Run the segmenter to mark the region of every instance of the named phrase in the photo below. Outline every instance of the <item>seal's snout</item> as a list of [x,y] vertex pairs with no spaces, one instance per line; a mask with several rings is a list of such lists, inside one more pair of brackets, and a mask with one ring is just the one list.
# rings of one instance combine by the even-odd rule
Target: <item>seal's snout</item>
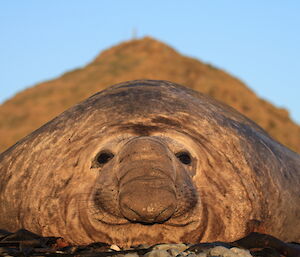
[[168,148],[158,140],[150,137],[140,137],[132,140],[126,144],[120,152],[119,159],[119,203],[120,212],[125,218],[133,222],[146,223],[150,224],[155,223],[161,223],[169,219],[175,213],[177,205],[175,186],[175,168],[173,167],[171,154]]
[[153,189],[147,185],[142,182],[140,183],[136,183],[132,185],[132,190],[127,190],[120,195],[119,203],[120,205],[120,210],[123,216],[127,219],[133,222],[148,223],[161,223],[167,220],[172,216],[176,209],[176,198],[174,192],[168,192],[164,189]]

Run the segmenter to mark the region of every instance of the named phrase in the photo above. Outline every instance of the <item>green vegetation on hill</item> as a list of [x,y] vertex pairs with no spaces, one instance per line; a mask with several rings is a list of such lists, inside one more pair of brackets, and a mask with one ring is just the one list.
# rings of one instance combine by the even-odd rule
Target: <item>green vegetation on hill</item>
[[85,67],[68,72],[56,79],[42,83],[21,92],[11,99],[0,105],[0,152],[4,150],[29,133],[45,123],[69,107],[97,92],[115,83],[136,79],[160,79],[173,81],[209,95],[233,107],[257,123],[276,139],[293,150],[300,153],[300,127],[291,120],[287,111],[276,107],[264,100],[257,97],[244,83],[221,70],[195,59],[183,56],[168,46],[151,38],[147,37],[142,39],[122,43],[103,52],[93,61]]

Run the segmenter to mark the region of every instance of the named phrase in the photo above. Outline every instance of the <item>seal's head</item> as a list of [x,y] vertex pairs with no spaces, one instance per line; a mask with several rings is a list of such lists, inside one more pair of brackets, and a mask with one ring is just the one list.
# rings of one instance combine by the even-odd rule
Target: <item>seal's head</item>
[[107,177],[111,177],[110,184],[105,187],[100,184],[95,193],[94,198],[96,206],[101,212],[100,220],[104,212],[117,218],[124,218],[130,222],[136,223],[147,224],[165,223],[169,220],[183,215],[195,207],[197,203],[197,194],[191,180],[192,164],[192,160],[189,152],[179,152],[175,154],[171,151],[169,146],[173,142],[165,142],[163,138],[152,136],[136,136],[138,137],[129,138],[120,143],[114,140],[96,156],[93,167],[97,169],[101,168],[102,181],[108,181]]
[[[7,214],[0,218],[0,228],[11,230],[23,227],[40,234],[61,236],[74,243],[83,244],[99,241],[121,245],[153,244],[160,242],[198,242],[202,240],[232,240],[244,236],[248,231],[252,221],[259,221],[269,216],[268,206],[275,206],[277,199],[267,201],[278,186],[270,174],[269,170],[278,170],[277,161],[265,148],[272,145],[271,139],[256,125],[229,107],[215,101],[194,91],[170,82],[145,80],[147,81],[133,81],[116,85],[98,93],[63,113],[15,145],[0,156],[1,165],[0,212]],[[266,154],[263,162],[258,161]]]

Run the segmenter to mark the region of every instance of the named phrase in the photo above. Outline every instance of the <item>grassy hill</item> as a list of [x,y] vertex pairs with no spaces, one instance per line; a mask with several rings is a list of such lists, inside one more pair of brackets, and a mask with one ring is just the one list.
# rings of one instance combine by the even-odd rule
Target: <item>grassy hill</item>
[[230,105],[257,123],[276,139],[296,152],[300,153],[300,127],[291,120],[287,110],[276,107],[264,100],[257,97],[244,83],[225,72],[219,69],[195,59],[184,56],[162,42],[147,37],[142,39],[125,42],[104,51],[85,67],[68,72],[58,78],[38,84],[21,92],[0,106],[0,152],[4,150],[29,133],[54,117],[69,107],[95,93],[115,83],[136,79],[160,79],[169,80],[189,87],[207,94]]

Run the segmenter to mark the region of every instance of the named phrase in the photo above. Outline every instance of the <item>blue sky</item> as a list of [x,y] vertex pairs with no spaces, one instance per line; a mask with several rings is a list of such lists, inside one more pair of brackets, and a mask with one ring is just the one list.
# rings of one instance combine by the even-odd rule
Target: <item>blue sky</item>
[[176,0],[154,0],[150,1],[132,0],[112,0],[108,1],[94,0],[54,0],[48,1],[20,0],[0,1],[0,103],[25,88],[56,77],[69,70],[84,66],[103,50],[122,41],[131,39],[134,29],[139,37],[150,35],[170,45],[183,54],[202,60],[227,71],[242,80],[261,97],[270,101],[277,106],[286,108],[290,111],[292,118],[300,124],[300,1],[254,0],[250,1],[232,0],[215,0],[211,1],[193,0],[182,1]]

